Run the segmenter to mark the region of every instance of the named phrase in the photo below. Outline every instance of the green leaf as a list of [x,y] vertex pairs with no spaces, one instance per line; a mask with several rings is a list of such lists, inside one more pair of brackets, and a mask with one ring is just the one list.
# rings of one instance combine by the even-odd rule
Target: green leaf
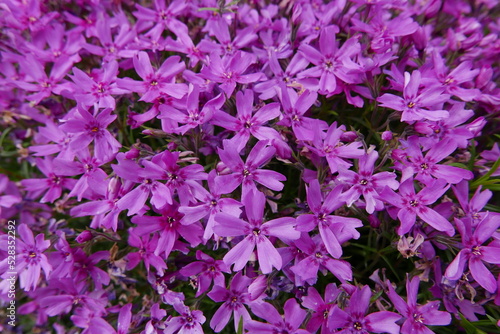
[[466,319],[461,313],[459,313],[461,320],[461,322],[460,322],[462,326],[465,330],[467,334],[488,334],[481,330],[480,330],[474,326],[474,324]]
[[487,185],[483,186],[483,189],[487,189],[495,191],[500,191],[500,184],[493,184],[491,185]]
[[493,165],[489,171],[484,175],[471,183],[471,187],[476,188],[480,185],[484,184],[484,183],[493,173],[497,171],[500,166],[500,157]]
[[239,321],[237,334],[243,334],[243,316],[242,318],[241,316]]
[[469,169],[468,166],[464,165],[466,164],[456,162],[455,163],[451,163],[450,166],[458,167],[464,169],[468,170]]

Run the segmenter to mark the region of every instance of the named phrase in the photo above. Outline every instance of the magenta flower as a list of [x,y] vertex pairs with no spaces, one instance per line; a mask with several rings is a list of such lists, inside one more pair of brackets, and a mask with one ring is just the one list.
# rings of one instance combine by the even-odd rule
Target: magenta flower
[[76,282],[87,280],[91,276],[96,289],[100,290],[104,284],[106,287],[110,282],[110,277],[108,273],[97,266],[98,263],[103,260],[109,260],[110,256],[109,251],[98,251],[93,253],[89,256],[81,249],[76,249],[73,256],[75,262],[74,269],[74,274],[73,276]]
[[350,298],[348,307],[341,309],[336,305],[330,312],[328,320],[328,327],[333,330],[343,329],[339,332],[349,334],[387,333],[396,334],[400,333],[400,329],[396,322],[402,317],[395,313],[387,311],[382,311],[373,313],[366,315],[368,310],[372,294],[370,290],[369,286],[365,286],[361,289],[356,289]]
[[[55,62],[60,58],[64,58],[66,57],[70,59],[73,64],[81,61],[81,58],[78,53],[85,40],[79,31],[66,31],[64,26],[57,22],[51,22],[51,26],[45,27],[43,35],[40,39],[36,38],[36,43],[25,45],[38,58],[46,62]],[[43,49],[37,44],[43,40],[48,48]]]
[[163,259],[154,253],[154,252],[157,247],[159,238],[159,234],[155,234],[151,239],[147,235],[142,237],[142,238],[137,235],[133,229],[130,229],[129,234],[128,244],[133,247],[140,249],[138,252],[130,252],[126,255],[127,263],[127,271],[135,268],[142,260],[148,274],[152,265],[157,271],[159,275],[163,275],[164,270],[167,269],[167,265]]
[[326,95],[331,95],[337,90],[337,78],[348,83],[352,81],[349,77],[349,72],[359,68],[359,65],[353,62],[351,58],[360,52],[361,48],[357,36],[349,38],[339,49],[336,39],[336,32],[338,32],[338,28],[334,26],[328,26],[321,31],[319,41],[319,51],[313,47],[307,44],[301,44],[298,51],[310,62],[314,64],[315,66],[300,73],[298,78],[313,77],[319,77],[319,93]]
[[112,334],[116,333],[114,329],[107,321],[102,318],[106,314],[102,313],[97,313],[95,310],[84,307],[75,309],[74,313],[70,318],[73,322],[75,326],[84,329],[81,333],[84,334],[99,334],[108,333]]
[[141,161],[144,166],[142,169],[135,161],[126,159],[124,153],[117,154],[118,165],[112,165],[113,169],[117,175],[126,180],[140,184],[136,188],[124,195],[116,204],[121,210],[128,209],[128,216],[135,214],[141,210],[151,194],[151,203],[155,208],[160,209],[166,204],[172,204],[172,194],[169,188],[163,183],[158,181],[158,179],[163,179],[165,173],[159,166],[146,160]]
[[[129,49],[129,47],[136,36],[136,31],[130,27],[129,20],[123,12],[119,12],[111,19],[108,15],[104,14],[99,15],[100,17],[96,18],[94,34],[98,39],[101,45],[99,46],[92,44],[84,43],[82,47],[90,53],[101,57],[106,62],[123,58],[132,58],[137,52],[137,50]],[[116,29],[112,26],[116,23],[117,25]]]
[[173,121],[184,125],[175,128],[175,132],[182,134],[184,134],[189,130],[204,124],[211,120],[213,116],[223,105],[225,101],[224,95],[220,94],[204,104],[203,108],[200,110],[199,102],[200,88],[196,85],[190,85],[186,101],[185,109],[179,109],[169,105],[165,104],[159,107],[161,114],[158,118],[163,119],[167,118]]
[[74,264],[73,250],[66,239],[65,233],[61,231],[57,231],[58,241],[53,245],[56,251],[49,253],[49,262],[54,264],[54,269],[51,273],[50,279],[59,279],[71,276],[73,272]]
[[361,227],[362,223],[359,219],[330,215],[330,213],[344,205],[344,201],[339,201],[341,186],[337,187],[333,190],[323,199],[318,179],[314,179],[307,188],[307,202],[313,214],[304,214],[297,217],[297,230],[303,232],[309,232],[318,227],[322,239],[328,252],[335,258],[340,258],[342,254],[342,248],[340,244],[352,238],[357,239],[360,235],[356,228]]
[[90,225],[91,228],[104,227],[116,231],[118,227],[118,215],[123,210],[118,207],[117,202],[121,197],[130,192],[132,185],[129,181],[123,185],[116,177],[109,179],[108,184],[103,183],[105,188],[97,187],[94,190],[100,195],[99,199],[81,204],[72,208],[70,214],[75,217],[94,216]]
[[189,225],[180,225],[181,215],[178,211],[178,205],[175,201],[173,205],[167,204],[160,210],[161,216],[136,216],[132,218],[132,222],[139,225],[132,230],[139,236],[141,236],[155,232],[159,233],[160,237],[156,248],[154,254],[158,256],[162,255],[166,260],[174,248],[180,236],[181,236],[190,243],[191,247],[194,247],[201,243],[201,237],[203,233],[203,230],[200,223],[196,223]]
[[417,216],[434,228],[439,231],[445,232],[447,235],[452,236],[455,234],[455,230],[449,221],[436,211],[428,207],[435,202],[447,191],[449,187],[444,180],[436,180],[427,186],[418,193],[415,193],[414,182],[411,178],[400,184],[399,191],[400,194],[397,194],[386,185],[379,198],[399,208],[397,215],[402,225],[398,229],[398,234],[403,235],[407,233],[411,230],[415,223]]
[[125,334],[129,333],[131,325],[132,315],[131,311],[133,304],[129,303],[120,308],[120,311],[118,316],[117,327],[117,334]]
[[187,26],[176,18],[188,7],[188,4],[183,1],[177,0],[173,0],[167,8],[165,1],[154,1],[154,9],[147,8],[135,3],[137,11],[132,14],[138,19],[138,26],[140,30],[149,29],[154,23],[154,27],[149,31],[158,30],[162,32],[167,29],[177,34],[178,31],[183,31],[187,30]]
[[473,65],[471,61],[463,61],[455,68],[450,71],[445,64],[445,62],[441,55],[435,49],[432,55],[434,66],[431,72],[430,70],[429,76],[434,76],[428,79],[430,85],[436,85],[444,88],[446,93],[452,95],[456,96],[463,101],[471,101],[478,97],[482,92],[478,89],[473,89],[461,87],[461,84],[471,83],[479,73],[479,69],[472,69]]
[[166,311],[160,308],[160,303],[155,303],[151,308],[151,312],[150,319],[147,323],[145,327],[145,333],[150,334],[157,334],[164,333],[163,331],[165,328],[163,319],[164,319],[167,314]]
[[224,302],[220,308],[214,313],[210,322],[210,327],[216,332],[220,332],[227,324],[230,319],[231,315],[233,315],[235,333],[237,332],[240,321],[243,321],[244,324],[251,320],[250,315],[244,305],[250,303],[250,295],[248,291],[248,286],[252,280],[248,277],[243,275],[240,270],[232,279],[229,289],[227,289],[223,286],[217,285],[207,295],[217,303]]
[[419,88],[421,81],[421,75],[420,71],[416,70],[411,73],[405,72],[404,77],[404,83],[403,98],[392,94],[386,93],[376,99],[382,106],[397,110],[402,112],[401,119],[402,122],[410,122],[425,119],[437,121],[448,117],[448,112],[444,110],[435,109],[434,106],[441,104],[449,99],[449,95],[442,93],[444,89],[438,88],[430,88],[419,92]]
[[479,186],[473,196],[469,200],[469,184],[467,181],[463,181],[452,187],[454,193],[456,197],[465,216],[460,218],[463,222],[467,221],[472,227],[476,227],[487,215],[500,215],[497,213],[485,211],[482,211],[485,206],[494,194],[488,189],[481,191],[483,186]]
[[54,167],[54,160],[51,156],[44,159],[38,158],[35,160],[38,168],[46,177],[45,179],[22,179],[21,184],[31,195],[30,197],[35,198],[44,193],[44,195],[40,200],[41,203],[49,202],[53,202],[61,196],[63,189],[70,189],[74,187],[76,180],[67,178],[57,172]]
[[312,238],[306,233],[302,233],[301,238],[291,242],[299,250],[301,255],[296,262],[290,269],[296,275],[295,282],[296,286],[303,286],[305,282],[312,284],[316,283],[318,276],[318,271],[325,273],[325,268],[329,271],[342,282],[348,280],[352,280],[352,271],[351,266],[347,261],[334,259],[331,256],[327,250],[324,243],[321,239],[321,235],[317,235]]
[[107,303],[104,289],[96,289],[91,292],[87,291],[88,287],[87,283],[83,281],[78,282],[70,278],[66,278],[64,279],[50,280],[48,285],[56,289],[57,293],[44,296],[38,300],[40,305],[48,316],[52,316],[70,313],[74,307],[84,307],[90,309],[99,314],[104,314]]
[[317,100],[317,93],[306,90],[306,91],[299,95],[293,90],[289,90],[283,83],[277,88],[284,113],[281,120],[276,124],[291,127],[298,140],[309,141],[315,139],[320,131],[326,128],[326,122],[304,116]]
[[201,202],[193,206],[181,206],[178,211],[184,214],[184,216],[181,221],[182,224],[187,225],[194,223],[207,216],[208,216],[203,237],[205,241],[209,240],[213,235],[213,228],[215,224],[215,220],[214,218],[217,213],[224,212],[228,213],[234,216],[239,216],[241,212],[240,207],[243,205],[235,199],[221,196],[226,193],[220,191],[215,182],[217,172],[213,169],[208,176],[208,186],[211,192],[209,192],[203,188],[198,189],[195,195]]
[[356,18],[352,18],[353,28],[354,30],[364,32],[371,37],[370,46],[371,50],[378,54],[383,54],[392,49],[394,43],[398,41],[397,37],[412,35],[419,27],[418,23],[414,22],[411,17],[407,17],[407,15],[401,14],[393,19],[390,19],[385,16],[386,12],[383,6],[374,6],[369,19],[366,23]]
[[393,304],[400,314],[406,318],[401,328],[400,334],[427,334],[434,333],[425,326],[427,325],[438,326],[445,326],[450,324],[451,320],[451,315],[447,312],[437,310],[440,303],[439,301],[431,301],[424,305],[417,305],[417,297],[420,279],[417,275],[410,281],[408,278],[406,284],[407,298],[406,302],[398,295],[389,281],[386,282],[389,290],[388,295]]
[[212,26],[213,33],[219,43],[217,43],[208,39],[204,39],[199,43],[198,48],[203,52],[208,53],[215,52],[223,55],[228,54],[230,55],[243,48],[256,40],[258,36],[253,31],[252,26],[238,31],[234,39],[231,38],[229,27],[225,20],[218,20]]
[[300,52],[294,55],[285,71],[282,68],[279,62],[275,51],[272,48],[268,50],[269,54],[269,60],[268,62],[270,70],[274,73],[274,77],[268,80],[256,84],[254,90],[260,94],[259,99],[266,100],[274,97],[277,93],[276,87],[280,85],[284,82],[288,89],[297,89],[300,91],[305,88],[312,91],[317,85],[317,79],[313,78],[314,79],[308,78],[300,79],[296,77],[298,73],[305,69],[309,63]]
[[127,93],[128,91],[118,88],[116,84],[116,79],[118,72],[118,64],[116,61],[112,61],[103,65],[102,73],[94,73],[93,78],[81,70],[75,67],[73,69],[73,76],[70,76],[75,83],[74,96],[77,102],[82,104],[86,108],[93,106],[96,102],[99,109],[104,108],[108,108],[115,109],[115,99],[110,95],[121,95]]
[[217,149],[221,160],[233,173],[225,175],[221,175],[215,179],[216,185],[222,193],[229,193],[236,189],[241,183],[242,187],[242,198],[246,197],[247,194],[253,191],[257,191],[255,182],[259,183],[272,190],[280,192],[283,188],[283,184],[279,181],[286,181],[285,176],[275,171],[259,169],[264,165],[275,155],[276,150],[273,146],[268,146],[269,141],[260,141],[253,147],[244,163],[239,154],[235,143],[225,140],[224,143],[224,149]]
[[263,125],[269,121],[276,118],[281,115],[278,103],[271,103],[265,105],[253,114],[254,106],[254,94],[252,90],[245,90],[244,92],[240,91],[236,93],[236,103],[237,113],[236,118],[221,110],[216,111],[211,123],[235,132],[235,135],[229,140],[237,146],[238,153],[242,150],[248,142],[251,135],[259,140],[282,141],[280,134],[274,129]]
[[73,63],[71,59],[67,57],[60,57],[54,64],[48,77],[43,66],[38,60],[36,60],[32,54],[28,54],[20,63],[21,68],[29,75],[25,81],[14,81],[14,84],[20,88],[35,93],[25,97],[36,104],[48,97],[53,93],[60,96],[64,90],[71,90],[69,82],[61,82],[73,65]]
[[284,305],[284,316],[280,315],[276,309],[270,304],[265,302],[252,304],[251,307],[252,312],[259,317],[267,321],[269,323],[264,323],[253,320],[251,320],[245,323],[245,328],[249,334],[272,334],[277,333],[300,334],[311,334],[306,329],[299,329],[307,314],[305,310],[302,309],[295,299],[292,298],[287,300]]
[[254,56],[248,53],[240,51],[238,51],[231,55],[224,56],[222,59],[218,55],[214,53],[210,55],[208,66],[204,67],[201,72],[205,79],[220,83],[220,88],[226,93],[227,97],[230,97],[234,91],[237,83],[246,84],[259,81],[262,77],[262,73],[256,73],[244,74],[251,64],[255,62]]
[[313,145],[306,145],[315,153],[321,157],[326,157],[331,173],[335,173],[340,169],[347,170],[352,164],[344,159],[360,158],[365,155],[365,151],[361,149],[362,143],[359,141],[355,141],[348,144],[345,144],[341,142],[342,135],[347,131],[344,125],[337,127],[337,123],[333,122],[330,126],[326,135],[324,138],[317,133],[313,141]]
[[[74,150],[70,148],[70,145],[73,135],[64,131],[58,126],[49,120],[45,123],[45,127],[39,127],[38,130],[39,138],[38,145],[33,145],[29,147],[30,152],[34,152],[34,156],[45,156],[55,154],[59,155],[56,157],[70,160],[74,158],[75,154]],[[51,141],[55,143],[54,144],[46,143]]]
[[494,293],[497,289],[497,284],[495,278],[488,268],[484,265],[483,261],[489,263],[500,265],[500,248],[498,244],[493,243],[488,246],[483,246],[483,243],[490,239],[493,234],[500,226],[500,220],[497,215],[490,214],[484,217],[474,228],[470,220],[463,221],[459,219],[455,219],[455,223],[462,238],[462,248],[455,258],[449,265],[445,272],[445,277],[451,280],[458,280],[464,272],[464,270],[467,263],[471,274],[477,283],[491,293]]
[[185,69],[185,64],[181,62],[179,56],[172,56],[166,59],[159,69],[154,70],[151,64],[149,56],[146,52],[140,51],[133,59],[134,66],[137,73],[144,81],[136,81],[130,78],[117,79],[117,84],[119,88],[142,94],[140,101],[151,102],[160,96],[161,91],[175,98],[180,99],[187,93],[187,85],[175,83],[175,76]]
[[477,127],[478,131],[484,126],[485,122],[484,118],[477,118],[471,124],[462,125],[474,115],[473,110],[464,109],[466,103],[462,102],[460,103],[456,103],[450,108],[448,117],[438,121],[428,121],[430,120],[417,121],[414,125],[415,131],[426,136],[427,137],[420,137],[420,142],[426,149],[444,140],[450,140],[457,146],[461,148],[465,148],[468,146],[469,140],[475,136],[476,130],[473,129]]
[[231,249],[223,258],[225,264],[229,266],[234,264],[233,271],[240,271],[247,263],[256,247],[258,259],[262,273],[266,274],[271,272],[273,267],[280,270],[282,266],[282,258],[268,237],[269,236],[277,237],[286,243],[290,240],[294,240],[300,238],[300,233],[294,229],[295,225],[295,219],[291,217],[285,217],[263,222],[265,202],[265,196],[260,192],[253,190],[247,194],[243,199],[247,221],[241,219],[226,213],[220,213],[215,216],[216,223],[214,230],[217,235],[224,237],[229,237],[244,236],[244,239]]
[[302,305],[312,311],[312,315],[308,322],[306,327],[309,332],[314,333],[321,327],[321,334],[328,334],[332,332],[328,328],[328,319],[330,318],[331,312],[335,304],[334,303],[341,292],[334,283],[329,283],[325,289],[325,298],[324,300],[314,287],[309,287],[306,296],[302,297]]
[[350,170],[340,169],[338,180],[349,186],[349,188],[346,192],[342,193],[340,198],[346,202],[347,206],[351,206],[355,202],[363,195],[366,205],[366,211],[371,214],[376,210],[379,211],[384,208],[383,202],[379,198],[379,194],[386,185],[393,190],[398,189],[399,183],[395,180],[396,174],[388,172],[381,172],[374,175],[375,163],[378,158],[378,152],[374,150],[359,158],[359,173]]
[[68,195],[69,197],[76,196],[79,202],[88,190],[98,190],[102,185],[107,175],[103,170],[98,167],[109,161],[101,161],[91,156],[87,148],[81,150],[77,151],[77,156],[80,161],[70,161],[56,158],[53,163],[54,167],[54,171],[57,175],[66,176],[73,176],[83,174],[73,186],[73,188]]
[[202,190],[201,181],[207,179],[207,175],[204,171],[203,166],[196,164],[192,164],[182,167],[179,164],[183,161],[180,158],[181,151],[171,152],[166,150],[161,153],[154,156],[151,161],[143,160],[143,164],[157,171],[154,173],[161,173],[161,179],[166,181],[166,185],[172,195],[177,194],[181,205],[186,205],[196,202],[195,194]]
[[163,333],[166,334],[180,333],[199,334],[203,334],[203,330],[201,325],[207,320],[203,315],[202,311],[196,310],[191,311],[188,307],[181,303],[174,303],[174,309],[181,315],[179,316],[171,318],[165,322],[166,328]]
[[469,180],[473,178],[473,173],[465,169],[457,167],[441,164],[439,162],[449,156],[456,148],[455,142],[451,139],[445,139],[440,141],[431,147],[424,156],[421,151],[418,142],[418,137],[413,136],[408,139],[406,151],[407,157],[404,163],[407,166],[402,167],[402,182],[416,175],[415,179],[422,182],[427,185],[431,184],[435,178],[444,180],[448,183],[455,184],[463,180]]
[[198,297],[208,289],[213,280],[214,286],[225,287],[225,278],[223,273],[229,273],[231,272],[223,261],[219,260],[215,260],[211,257],[198,250],[196,253],[196,259],[198,260],[187,265],[180,269],[180,274],[186,277],[191,277],[196,276],[197,280],[197,290],[196,297]]
[[86,148],[92,142],[94,142],[94,154],[95,158],[101,161],[108,161],[112,159],[121,146],[121,145],[106,128],[115,120],[117,116],[112,114],[112,109],[105,109],[99,112],[95,111],[93,116],[88,110],[78,107],[69,119],[61,126],[61,130],[74,134],[70,146],[72,150],[77,151]]
[[44,253],[50,246],[50,241],[44,239],[44,234],[38,234],[35,238],[29,227],[25,224],[20,224],[17,229],[20,239],[16,239],[16,246],[17,252],[16,257],[15,270],[9,269],[8,261],[7,257],[0,262],[0,272],[2,272],[2,278],[5,279],[10,278],[10,272],[16,272],[19,278],[19,287],[25,291],[33,291],[37,288],[41,274],[42,269],[46,278],[51,274],[52,267]]

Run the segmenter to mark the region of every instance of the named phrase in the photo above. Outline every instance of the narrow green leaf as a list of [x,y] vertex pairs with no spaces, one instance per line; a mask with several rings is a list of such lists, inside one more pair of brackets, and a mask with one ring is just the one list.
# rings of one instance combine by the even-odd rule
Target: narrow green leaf
[[493,165],[489,171],[484,175],[475,181],[474,180],[471,184],[472,187],[476,187],[482,184],[486,180],[495,172],[497,171],[500,166],[500,157]]
[[243,317],[240,317],[239,323],[238,326],[238,330],[237,334],[243,334]]

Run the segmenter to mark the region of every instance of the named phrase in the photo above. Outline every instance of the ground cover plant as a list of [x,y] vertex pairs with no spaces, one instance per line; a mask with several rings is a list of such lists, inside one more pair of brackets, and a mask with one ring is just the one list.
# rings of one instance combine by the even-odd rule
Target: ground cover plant
[[0,8],[0,301],[1,333],[267,333],[271,334],[344,333],[499,333],[500,310],[500,201],[495,195],[500,188],[499,118],[500,114],[500,8],[496,0],[414,0],[256,1],[0,0]]

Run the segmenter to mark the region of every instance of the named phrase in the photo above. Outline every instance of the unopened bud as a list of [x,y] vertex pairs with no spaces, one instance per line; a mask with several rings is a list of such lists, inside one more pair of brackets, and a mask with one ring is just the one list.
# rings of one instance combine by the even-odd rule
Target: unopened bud
[[79,234],[76,238],[76,241],[81,244],[86,242],[92,239],[92,237],[93,237],[91,232],[87,230],[85,230]]
[[382,140],[387,141],[388,141],[392,140],[393,136],[392,132],[388,131],[384,131],[381,136]]
[[130,160],[138,158],[140,154],[140,150],[136,147],[132,147],[129,151],[125,153],[125,158]]
[[344,142],[353,142],[359,137],[357,133],[353,131],[346,131],[340,136],[340,140]]

